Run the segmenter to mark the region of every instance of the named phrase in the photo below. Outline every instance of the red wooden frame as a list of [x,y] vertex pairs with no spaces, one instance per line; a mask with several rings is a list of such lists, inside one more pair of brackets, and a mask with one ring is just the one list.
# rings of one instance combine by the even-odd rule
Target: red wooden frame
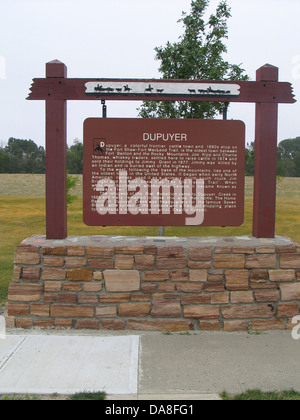
[[[258,237],[273,238],[275,233],[276,188],[277,146],[278,103],[295,103],[291,83],[278,82],[278,68],[267,64],[258,70],[255,82],[233,81],[206,81],[134,79],[67,79],[67,66],[56,60],[46,64],[46,79],[34,79],[27,100],[46,100],[46,233],[47,239],[65,239],[67,235],[66,163],[67,139],[66,123],[67,119],[67,100],[166,100],[224,102],[256,103],[255,172],[254,185],[253,236]],[[203,83],[232,84],[239,85],[241,93],[237,96],[218,95],[214,96],[202,96],[184,95],[171,97],[160,94],[150,96],[114,94],[87,95],[85,85],[89,82],[121,82],[125,84],[130,82],[159,83]]]

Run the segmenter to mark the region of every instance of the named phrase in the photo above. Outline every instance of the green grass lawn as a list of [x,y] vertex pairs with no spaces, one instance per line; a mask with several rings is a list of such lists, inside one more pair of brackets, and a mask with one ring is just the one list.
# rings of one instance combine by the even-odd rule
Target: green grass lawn
[[259,390],[250,390],[243,393],[235,395],[228,394],[227,392],[222,393],[221,396],[222,400],[229,401],[235,400],[236,401],[280,401],[290,400],[291,401],[296,400],[300,400],[300,393],[293,391],[295,390],[283,391],[267,392],[263,392]]
[[[44,175],[12,175],[0,174],[0,261],[0,303],[7,300],[7,289],[12,277],[14,251],[22,240],[36,234],[45,234],[45,216]],[[300,178],[288,178],[283,180],[278,184],[276,234],[287,236],[300,243]],[[253,178],[247,177],[245,192],[245,221],[242,226],[222,228],[218,227],[165,227],[165,236],[230,236],[251,235],[252,229]],[[91,227],[85,226],[82,220],[82,199],[78,198],[68,210],[68,235],[116,235],[157,236],[159,227]],[[82,185],[82,177],[80,177],[80,184],[74,194],[81,195]]]

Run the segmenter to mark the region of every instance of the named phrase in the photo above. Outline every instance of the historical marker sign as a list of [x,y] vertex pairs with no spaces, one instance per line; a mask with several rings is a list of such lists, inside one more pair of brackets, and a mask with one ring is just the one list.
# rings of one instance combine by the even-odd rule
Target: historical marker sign
[[136,119],[102,119],[90,118],[84,122],[84,220],[87,225],[172,226],[237,226],[242,224],[244,219],[244,171],[245,149],[245,124],[239,121]]

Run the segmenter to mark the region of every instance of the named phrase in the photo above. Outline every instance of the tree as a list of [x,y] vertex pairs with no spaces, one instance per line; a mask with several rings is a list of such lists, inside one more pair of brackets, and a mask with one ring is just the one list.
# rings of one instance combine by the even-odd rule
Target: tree
[[10,138],[6,147],[2,151],[1,167],[0,171],[3,172],[4,171],[10,173],[45,173],[45,151],[43,147],[39,147],[31,140],[26,140],[20,139]]
[[300,137],[296,137],[298,138],[284,140],[279,144],[278,149],[277,158],[278,156],[278,174],[282,176],[291,177],[300,177]]
[[[155,48],[157,60],[161,62],[159,71],[164,79],[209,80],[249,80],[248,76],[244,75],[244,70],[238,65],[233,65],[223,59],[223,54],[227,53],[227,48],[223,41],[228,38],[227,21],[231,16],[229,7],[226,0],[222,0],[216,9],[216,13],[211,15],[205,23],[204,16],[211,0],[193,0],[191,4],[191,10],[190,14],[183,12],[182,17],[179,22],[183,23],[184,31],[178,42],[172,43],[168,42],[166,46]],[[145,101],[139,110],[139,116],[143,118],[212,118],[223,112],[224,107],[223,103],[195,102],[165,102]]]
[[245,174],[246,176],[250,176],[254,175],[254,170],[255,150],[255,143],[253,142],[249,143],[251,144],[247,144],[245,151]]
[[76,139],[73,144],[69,149],[68,147],[67,156],[67,166],[69,173],[74,174],[82,174],[83,170],[83,145],[80,141]]

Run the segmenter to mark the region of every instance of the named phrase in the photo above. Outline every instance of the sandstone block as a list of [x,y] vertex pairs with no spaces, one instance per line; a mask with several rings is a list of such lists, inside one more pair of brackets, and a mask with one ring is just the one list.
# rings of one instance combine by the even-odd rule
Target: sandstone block
[[100,292],[103,288],[103,287],[102,283],[98,283],[94,282],[92,283],[88,283],[84,284],[84,291],[87,292]]
[[94,330],[98,330],[99,328],[99,320],[77,320],[76,322],[75,329],[81,329]]
[[174,283],[164,282],[158,284],[158,292],[171,293],[175,291],[175,285]]
[[132,269],[134,264],[134,258],[135,257],[131,256],[120,254],[121,255],[116,255],[115,264],[115,268],[118,269],[123,269],[127,270],[128,269]]
[[297,283],[282,283],[280,286],[282,301],[299,300],[300,298],[300,282],[295,282]]
[[9,285],[8,296],[8,300],[10,301],[27,302],[33,301],[31,302],[37,302],[41,300],[42,299],[43,291],[43,287],[42,285],[32,284],[25,284],[13,283]]
[[129,319],[126,323],[129,330],[157,331],[177,332],[182,331],[189,331],[194,330],[194,326],[192,322],[188,321],[183,321],[157,320],[151,321],[141,320],[137,320]]
[[49,255],[62,256],[66,256],[67,254],[67,248],[63,246],[61,247],[44,247],[42,250],[43,255]]
[[156,247],[151,245],[147,246],[148,245],[144,246],[144,252],[145,254],[156,255]]
[[155,271],[146,271],[143,279],[144,282],[159,282],[169,280],[169,272],[166,270],[159,270]]
[[105,270],[104,273],[105,284],[107,292],[129,292],[138,291],[140,288],[140,273],[136,270]]
[[25,304],[15,303],[11,303],[9,302],[7,307],[8,315],[11,316],[29,315],[29,304],[23,303]]
[[58,281],[62,280],[61,281],[65,280],[66,275],[66,271],[65,269],[55,268],[44,268],[42,274],[42,280],[45,281],[51,281],[49,280]]
[[148,315],[149,315],[151,303],[127,303],[125,304],[120,304],[118,314],[122,317],[144,317]]
[[219,331],[220,329],[220,325],[219,321],[206,321],[201,320],[199,323],[199,324],[200,331]]
[[224,331],[229,332],[242,331],[246,331],[249,326],[249,322],[247,321],[224,321]]
[[39,248],[31,246],[21,246],[19,247],[18,247],[15,253],[15,262],[16,264],[27,265],[35,265],[39,264],[41,259],[40,256],[39,252]]
[[231,248],[232,250],[231,246],[219,246],[215,247],[215,254],[230,254],[231,252]]
[[276,253],[280,254],[283,253],[294,253],[296,250],[296,245],[292,244],[291,245],[277,246],[276,249]]
[[283,320],[275,319],[273,320],[253,320],[251,324],[251,329],[255,331],[278,330],[284,330],[285,328]]
[[211,282],[212,283],[208,282],[204,284],[204,291],[207,292],[223,292],[225,289],[225,287],[223,283]]
[[231,292],[231,303],[253,303],[254,299],[253,298],[253,292],[251,291],[235,291]]
[[72,320],[64,319],[56,319],[55,318],[54,323],[55,328],[64,329],[68,329],[72,328]]
[[251,285],[256,284],[263,284],[267,282],[268,280],[268,270],[254,269],[252,270],[251,271]]
[[157,253],[156,265],[158,269],[174,269],[185,268],[187,264],[187,257],[186,253],[182,247],[161,247],[163,248],[158,248]]
[[40,317],[49,317],[50,313],[50,305],[46,304],[31,304],[30,310],[30,314],[33,315]]
[[198,283],[187,282],[183,283],[176,283],[176,288],[178,292],[189,293],[198,293],[202,292],[203,287],[202,283]]
[[92,269],[113,269],[114,267],[114,261],[111,259],[101,259],[93,260],[89,259],[88,262],[88,266]]
[[211,260],[212,252],[212,248],[210,247],[198,247],[196,248],[190,248],[189,253],[189,257],[191,260],[202,261],[209,261]]
[[225,273],[226,284],[226,288],[229,290],[248,290],[249,286],[249,274],[248,270],[226,270]]
[[96,307],[96,316],[99,317],[116,317],[117,315],[117,311],[116,306],[103,306],[99,307]]
[[39,281],[40,273],[41,270],[38,268],[30,268],[24,267],[22,271],[22,278],[23,282],[35,283]]
[[109,330],[125,330],[125,325],[124,321],[115,319],[101,319],[101,323],[102,329]]
[[85,257],[66,257],[65,260],[65,266],[68,268],[76,268],[85,267],[86,265],[86,261]]
[[44,295],[44,299],[43,299],[45,303],[54,303],[55,301],[55,293],[51,292],[45,292]]
[[114,248],[112,247],[101,247],[91,246],[87,248],[87,255],[88,259],[109,259],[113,258],[114,252]]
[[293,270],[269,270],[269,275],[270,281],[277,282],[289,282],[294,280],[295,278],[295,271]]
[[136,268],[139,270],[153,270],[154,268],[154,256],[152,255],[136,255],[135,258]]
[[263,246],[256,247],[256,253],[259,254],[270,254],[275,253],[275,246],[273,245],[261,245]]
[[70,281],[84,282],[88,282],[92,281],[93,271],[94,270],[88,269],[71,269],[67,270],[67,279]]
[[17,266],[14,266],[13,276],[12,281],[16,283],[19,283],[20,281],[21,274],[22,270],[22,268]]
[[298,302],[293,302],[289,303],[280,303],[278,306],[278,318],[288,317],[292,317],[296,315],[299,315],[299,307]]
[[291,254],[281,254],[280,257],[280,268],[284,269],[286,268],[299,269],[300,267],[300,253],[293,253]]
[[212,293],[211,296],[211,303],[214,304],[225,304],[229,303],[229,292],[222,292],[218,293]]
[[181,298],[181,305],[193,305],[210,304],[211,300],[210,295],[208,294],[194,294],[192,295],[183,295]]
[[171,278],[173,282],[182,282],[189,281],[188,272],[187,270],[172,270],[170,273]]
[[53,328],[54,322],[53,320],[49,319],[34,319],[33,322],[34,327],[37,327],[45,329],[49,328]]
[[78,303],[81,304],[97,304],[99,300],[98,299],[98,295],[93,293],[83,293],[78,295]]
[[269,302],[278,302],[280,299],[279,291],[277,290],[260,290],[254,292],[255,298],[258,303]]
[[69,305],[65,305],[53,304],[51,307],[51,317],[56,318],[93,318],[94,316],[94,307],[90,306]]
[[242,254],[215,254],[214,259],[214,264],[215,268],[244,268],[245,264],[245,256]]
[[43,255],[50,255],[63,256],[67,255],[67,248],[64,246],[56,246],[54,247],[47,247],[43,248]]
[[29,329],[33,327],[33,320],[30,318],[16,318],[15,323],[16,328],[18,328]]
[[165,299],[157,299],[155,300],[154,300],[152,305],[151,316],[156,318],[163,317],[167,317],[176,318],[181,317],[181,307],[180,302],[179,300]]
[[207,319],[215,319],[219,318],[219,306],[214,306],[209,305],[205,306],[188,306],[184,307],[184,317],[186,318]]
[[246,266],[246,268],[251,269],[252,268],[256,269],[265,268],[276,268],[277,266],[276,254],[258,254],[256,255],[251,255],[247,257]]
[[274,309],[272,305],[256,304],[258,305],[238,305],[222,306],[222,312],[224,319],[233,319],[262,318],[270,318],[274,316]]
[[64,258],[60,256],[44,256],[43,259],[43,266],[46,267],[60,267],[64,266]]
[[85,247],[83,246],[79,246],[73,245],[75,246],[68,246],[67,253],[70,256],[84,256],[85,254]]
[[205,270],[190,270],[189,277],[191,282],[206,282],[207,280],[207,271]]
[[77,295],[74,293],[60,293],[57,295],[56,302],[59,303],[66,303],[64,304],[71,303],[76,303],[76,301]]
[[50,281],[46,281],[44,284],[44,288],[45,292],[58,292],[62,290],[62,282]]
[[142,284],[141,289],[141,291],[145,294],[151,294],[156,292],[156,286],[157,288],[156,284],[150,283],[146,284]]
[[82,290],[82,286],[81,283],[76,283],[72,282],[72,283],[65,282],[63,287],[65,292],[80,292]]
[[95,271],[94,274],[94,279],[95,281],[99,281],[103,280],[103,276],[101,271],[97,272],[99,271]]

